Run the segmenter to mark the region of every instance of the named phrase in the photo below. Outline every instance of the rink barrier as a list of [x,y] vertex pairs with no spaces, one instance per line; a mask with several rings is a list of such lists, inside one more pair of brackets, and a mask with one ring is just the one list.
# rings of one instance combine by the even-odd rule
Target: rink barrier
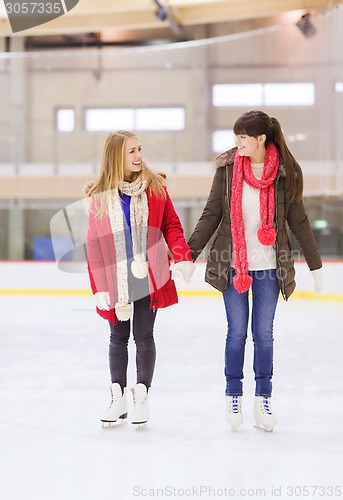
[[[84,263],[79,267],[75,268],[78,272],[67,272],[60,270],[54,261],[0,261],[0,295],[28,295],[65,296],[70,295],[91,296],[89,280],[87,269]],[[291,299],[306,299],[336,302],[343,302],[343,260],[330,261],[326,260],[324,264],[323,281],[323,291],[321,295],[316,295],[313,290],[313,279],[305,262],[296,262],[296,290],[292,295]],[[218,297],[222,294],[204,281],[206,263],[202,261],[197,261],[194,275],[190,283],[186,284],[176,278],[175,283],[180,296],[199,297]]]

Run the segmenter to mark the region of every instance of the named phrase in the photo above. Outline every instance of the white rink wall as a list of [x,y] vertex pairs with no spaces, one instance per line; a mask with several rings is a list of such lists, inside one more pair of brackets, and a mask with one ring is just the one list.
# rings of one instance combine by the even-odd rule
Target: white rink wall
[[[39,291],[49,293],[89,293],[89,284],[88,275],[84,264],[80,264],[78,273],[70,273],[59,270],[55,262],[37,262],[29,261],[15,262],[1,261],[0,266],[0,293],[39,293]],[[343,300],[343,261],[324,262],[324,281],[323,294],[319,297],[335,300]],[[179,291],[187,293],[205,292],[212,293],[216,291],[204,281],[205,262],[198,262],[196,266],[195,274],[190,284],[185,284],[180,281],[175,282]],[[313,290],[313,280],[306,263],[296,263],[296,275],[297,287],[295,296],[307,297]]]

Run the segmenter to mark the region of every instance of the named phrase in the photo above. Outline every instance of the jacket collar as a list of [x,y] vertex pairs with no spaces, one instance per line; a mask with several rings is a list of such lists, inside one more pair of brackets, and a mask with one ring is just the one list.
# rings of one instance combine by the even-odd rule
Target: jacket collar
[[[224,152],[219,155],[214,159],[216,168],[225,167],[225,166],[232,167],[233,167],[235,155],[237,150],[237,146]],[[283,160],[280,156],[280,161],[278,170],[281,176],[284,177],[286,176],[286,173],[283,161]]]
[[216,168],[219,168],[225,166],[233,166],[236,150],[237,152],[237,147],[234,147],[229,150],[222,153],[216,157],[214,161],[215,161]]

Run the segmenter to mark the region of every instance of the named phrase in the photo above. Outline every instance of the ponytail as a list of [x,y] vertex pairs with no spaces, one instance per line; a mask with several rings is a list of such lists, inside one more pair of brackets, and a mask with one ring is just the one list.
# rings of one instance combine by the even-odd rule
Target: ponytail
[[273,141],[279,150],[280,154],[283,159],[286,173],[286,190],[288,191],[291,203],[294,202],[298,203],[301,201],[303,193],[303,176],[301,168],[287,146],[279,121],[275,118],[271,116],[271,120],[274,130],[274,136]]

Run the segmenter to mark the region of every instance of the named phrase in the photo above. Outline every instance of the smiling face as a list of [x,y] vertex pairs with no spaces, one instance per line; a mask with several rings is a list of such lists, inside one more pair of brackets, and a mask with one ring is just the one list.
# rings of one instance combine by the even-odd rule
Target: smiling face
[[266,154],[265,143],[266,137],[264,134],[257,137],[246,135],[248,134],[238,134],[235,141],[238,148],[239,156],[249,156],[251,163],[263,163],[265,159],[265,152]]
[[124,180],[127,181],[131,180],[132,173],[137,173],[141,171],[142,167],[142,161],[141,146],[139,140],[134,137],[127,139],[124,145],[123,158],[123,166]]

